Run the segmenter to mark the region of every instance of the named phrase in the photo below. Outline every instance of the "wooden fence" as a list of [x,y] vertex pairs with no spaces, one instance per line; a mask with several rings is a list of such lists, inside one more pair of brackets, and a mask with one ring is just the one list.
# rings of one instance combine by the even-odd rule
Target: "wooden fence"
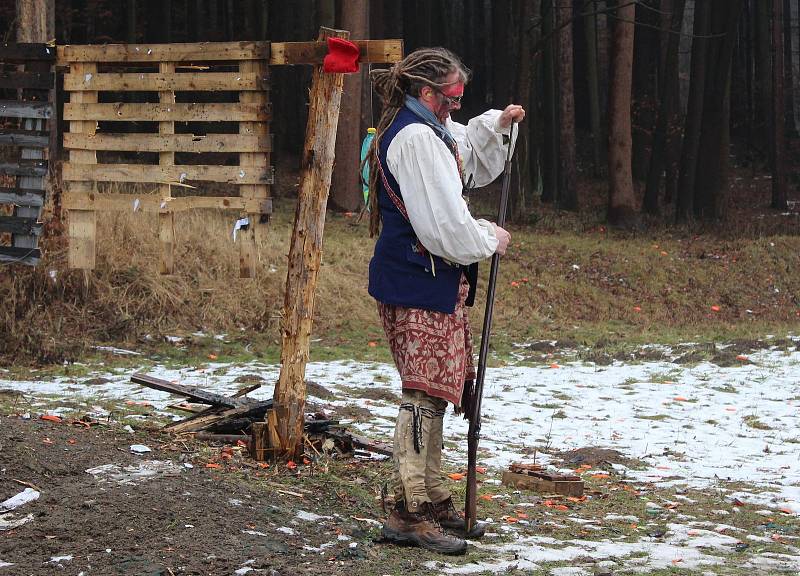
[[48,172],[50,129],[55,133],[54,108],[54,66],[56,55],[56,48],[43,44],[1,44],[0,49],[0,141],[0,262],[13,262],[34,265],[39,261],[38,239],[42,229],[40,218],[45,198],[45,180]]
[[[174,212],[196,208],[214,208],[238,211],[240,219],[247,218],[247,222],[237,235],[240,251],[240,276],[253,277],[257,257],[256,234],[271,212],[270,186],[274,178],[270,164],[271,138],[269,133],[268,68],[270,46],[268,42],[212,43],[138,45],[58,46],[58,63],[70,66],[64,77],[64,91],[70,95],[63,114],[70,128],[63,136],[63,145],[70,155],[63,165],[64,205],[69,211],[69,266],[91,270],[95,265],[96,231],[96,210],[138,210],[159,214],[160,272],[173,273],[175,262]],[[239,193],[235,196],[187,195],[202,182],[218,188],[234,183]],[[136,192],[99,190],[98,183],[118,183],[138,185]],[[239,154],[236,165],[227,165],[219,152]],[[150,164],[125,162],[149,157]]]

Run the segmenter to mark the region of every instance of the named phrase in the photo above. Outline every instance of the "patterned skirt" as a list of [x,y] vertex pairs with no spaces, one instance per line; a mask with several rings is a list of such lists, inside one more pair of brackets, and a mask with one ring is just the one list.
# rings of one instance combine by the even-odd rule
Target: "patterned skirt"
[[421,390],[433,397],[445,399],[458,408],[461,404],[465,380],[475,380],[475,373],[470,326],[465,302],[469,287],[463,276],[457,302],[453,314],[383,304],[378,301],[378,309],[394,360],[400,374],[403,388]]

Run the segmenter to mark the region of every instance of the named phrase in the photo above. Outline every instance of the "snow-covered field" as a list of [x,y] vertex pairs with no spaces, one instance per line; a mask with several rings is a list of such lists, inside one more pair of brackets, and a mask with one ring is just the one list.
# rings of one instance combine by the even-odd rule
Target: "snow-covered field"
[[[481,464],[498,473],[537,447],[547,446],[564,451],[588,446],[612,448],[649,466],[639,471],[615,466],[630,479],[662,486],[716,488],[720,481],[739,481],[750,487],[723,496],[782,513],[800,514],[800,352],[795,348],[787,351],[766,350],[749,355],[739,366],[722,368],[708,362],[689,367],[668,362],[618,363],[606,366],[578,362],[536,367],[512,366],[488,369],[484,391]],[[501,571],[513,565],[522,570],[533,570],[545,563],[590,557],[599,563],[624,560],[625,569],[642,572],[675,566],[700,573],[721,562],[720,553],[743,541],[756,541],[764,535],[739,533],[734,527],[698,525],[691,516],[675,518],[664,538],[627,542],[608,540],[554,541],[548,537],[518,534],[513,543],[493,544],[491,536],[475,546],[494,549],[495,564],[437,564],[430,567],[445,573]],[[355,425],[374,439],[390,441],[397,408],[394,402],[357,398],[352,389],[371,387],[398,393],[400,384],[393,366],[373,363],[330,362],[308,364],[306,378],[336,393],[336,400],[324,403],[336,405],[354,404],[369,409],[374,418]],[[20,381],[4,379],[0,370],[0,386],[28,393],[86,400],[146,401],[161,409],[174,402],[176,397],[129,383],[130,371],[98,371],[86,377]],[[201,368],[179,369],[147,368],[150,375],[224,394],[235,392],[241,385],[233,381],[241,375],[257,374],[270,384],[278,379],[278,365],[209,363]],[[791,548],[793,555],[763,554],[751,558],[751,572],[767,574],[800,573],[800,548]],[[445,424],[446,440],[456,441],[461,448],[446,452],[446,457],[463,467],[467,422],[449,413]],[[559,576],[593,574],[586,567],[554,568],[551,573]],[[273,388],[267,384],[249,396],[270,399]],[[493,532],[514,532],[515,527],[494,521]],[[539,453],[536,461],[547,463],[547,456]],[[581,523],[580,517],[566,521]]]

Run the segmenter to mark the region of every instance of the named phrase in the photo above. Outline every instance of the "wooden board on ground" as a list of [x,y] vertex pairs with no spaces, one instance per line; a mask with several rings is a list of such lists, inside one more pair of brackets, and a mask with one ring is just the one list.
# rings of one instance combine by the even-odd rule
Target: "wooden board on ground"
[[584,483],[579,476],[559,474],[547,472],[540,466],[514,463],[503,473],[502,484],[513,488],[530,490],[542,493],[559,494],[567,496],[582,497],[584,490]]
[[194,387],[186,386],[161,379],[141,373],[135,373],[131,378],[131,382],[162,391],[184,396],[197,402],[214,405],[218,405],[230,408],[238,408],[251,405],[256,401],[249,399],[240,399],[221,395],[213,393]]

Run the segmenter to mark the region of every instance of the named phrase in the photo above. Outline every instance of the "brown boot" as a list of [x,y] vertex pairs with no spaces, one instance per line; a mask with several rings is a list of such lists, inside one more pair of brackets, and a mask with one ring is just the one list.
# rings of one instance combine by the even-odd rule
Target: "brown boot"
[[486,524],[476,521],[469,533],[465,533],[465,520],[464,515],[455,508],[452,498],[449,498],[433,506],[436,514],[437,519],[443,528],[463,538],[478,539],[482,537],[485,533]]
[[450,555],[461,555],[466,552],[467,544],[463,539],[445,533],[435,518],[434,506],[429,501],[422,504],[418,513],[407,512],[403,501],[399,501],[384,524],[382,530],[383,539],[394,543],[421,547],[428,550]]

